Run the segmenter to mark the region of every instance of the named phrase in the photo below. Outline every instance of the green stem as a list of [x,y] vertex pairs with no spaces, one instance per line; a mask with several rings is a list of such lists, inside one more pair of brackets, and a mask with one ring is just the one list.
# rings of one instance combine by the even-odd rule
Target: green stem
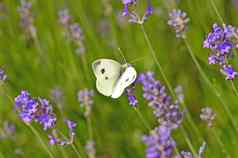
[[78,158],[82,158],[80,154],[74,144],[73,143],[71,144],[72,148],[76,154],[77,154]]
[[[141,25],[141,29],[143,33],[147,44],[150,50],[150,52],[154,60],[154,61],[159,69],[160,72],[169,90],[173,97],[174,98],[176,99],[177,98],[168,79],[167,78],[161,65],[160,64],[160,63],[157,58],[154,48],[153,48],[149,38],[145,30],[143,25]],[[188,144],[190,148],[190,149],[194,151],[194,149],[188,137],[186,137],[186,141]],[[191,119],[190,121],[191,117],[187,117],[189,118],[191,125],[193,124],[193,122]],[[195,131],[198,131],[195,125],[194,125],[191,127],[195,128]],[[186,130],[182,130],[185,137],[186,135],[187,136],[188,135],[184,133],[185,131]],[[193,155],[196,155],[196,153],[194,152],[195,154]],[[183,106],[185,106],[184,103]]]
[[48,154],[51,158],[54,158],[53,154],[52,154],[47,146],[42,139],[40,135],[34,127],[29,124],[27,124],[38,139],[43,148],[45,149]]
[[156,54],[154,48],[153,48],[149,38],[144,28],[143,24],[141,24],[141,29],[145,38],[147,44],[149,48],[154,61],[159,69],[160,73],[161,73],[162,77],[164,80],[170,92],[173,92],[172,86],[170,84],[167,78],[161,65],[156,56]]
[[185,38],[184,40],[185,44],[190,54],[190,57],[191,55],[193,61],[202,77],[206,83],[210,88],[216,96],[223,106],[225,111],[227,114],[236,132],[238,133],[238,129],[236,123],[233,118],[232,114],[230,110],[223,99],[222,99],[221,95],[218,91],[212,84],[205,73],[201,67],[194,54],[189,44]]
[[192,153],[195,157],[195,158],[199,158],[199,157],[191,142],[188,136],[188,135],[185,130],[183,126],[180,128],[182,135],[183,133],[183,138],[184,136],[185,140],[189,147]]
[[227,151],[226,152],[225,146],[218,135],[214,128],[212,129],[211,130],[213,134],[213,137],[214,135],[216,139],[218,143],[218,144],[220,147],[222,152],[225,156],[227,158],[231,158],[231,157]]
[[[215,12],[219,19],[222,24],[225,24],[223,19],[218,10],[214,1],[215,0],[210,0],[212,6]],[[235,86],[234,82],[231,80],[231,86],[236,96],[238,96],[238,91],[236,87]],[[233,35],[237,37],[235,38],[238,38],[236,34]]]
[[145,119],[140,111],[135,107],[133,107],[133,108],[137,114],[138,116],[141,120],[145,127],[150,131],[151,129],[148,123]]
[[89,138],[91,140],[93,140],[93,136],[92,123],[90,113],[89,116],[86,116],[87,124],[88,128]]
[[215,3],[214,0],[210,0],[212,6],[219,19],[222,24],[224,24],[224,22],[222,16],[220,15]]
[[63,158],[68,158],[68,156],[66,152],[65,151],[62,146],[60,146],[60,150],[63,156]]
[[231,79],[230,83],[231,81],[231,86],[236,96],[238,97],[238,91],[236,87],[235,86],[234,80],[233,82]]

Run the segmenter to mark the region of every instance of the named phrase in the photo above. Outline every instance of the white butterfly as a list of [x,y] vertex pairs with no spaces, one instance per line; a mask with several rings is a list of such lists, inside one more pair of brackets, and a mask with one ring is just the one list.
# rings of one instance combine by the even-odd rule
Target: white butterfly
[[122,65],[116,61],[109,59],[98,59],[92,63],[92,68],[97,80],[96,81],[96,87],[98,91],[102,94],[106,96],[109,96],[113,98],[119,98],[122,94],[124,92],[125,88],[132,84],[135,80],[137,75],[136,69],[131,66],[127,64]]

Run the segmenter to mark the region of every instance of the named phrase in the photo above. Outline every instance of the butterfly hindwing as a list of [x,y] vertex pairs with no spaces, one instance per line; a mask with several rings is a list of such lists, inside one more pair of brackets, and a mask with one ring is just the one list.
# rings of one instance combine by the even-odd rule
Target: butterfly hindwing
[[135,69],[133,67],[129,66],[130,67],[127,67],[120,77],[116,83],[116,84],[113,90],[112,95],[111,97],[113,98],[117,98],[121,96],[125,89],[126,88],[132,84],[136,79],[137,73]]

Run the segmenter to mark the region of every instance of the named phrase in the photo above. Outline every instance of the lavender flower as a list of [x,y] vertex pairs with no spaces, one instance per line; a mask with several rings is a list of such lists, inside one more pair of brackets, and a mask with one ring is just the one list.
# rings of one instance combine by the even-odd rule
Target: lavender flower
[[109,33],[110,35],[110,28],[111,30],[110,25],[110,23],[105,19],[103,19],[99,22],[98,27],[98,31],[102,36],[104,39]]
[[58,133],[60,132],[56,129],[56,121],[57,119],[55,113],[53,112],[53,108],[49,101],[43,98],[38,98],[36,99],[32,97],[31,96],[27,91],[22,91],[20,95],[18,95],[15,99],[15,107],[18,112],[20,117],[25,123],[29,124],[34,121],[40,124],[46,132],[51,131],[51,134],[48,134],[49,142],[49,144],[53,145],[58,144],[63,145],[72,144],[74,139],[75,133],[75,129],[77,124],[73,121],[67,119],[65,122],[69,130],[69,141],[64,138],[65,137],[61,138]]
[[228,80],[232,80],[235,79],[236,75],[237,77],[237,72],[233,69],[231,65],[223,65],[223,66],[220,71],[227,77],[224,79]]
[[32,3],[23,1],[21,4],[21,5],[18,9],[18,11],[20,15],[21,26],[24,31],[26,36],[27,36],[27,38],[31,39],[35,39],[36,37],[36,27],[34,25],[34,17],[33,17],[31,9],[32,9]]
[[19,113],[20,118],[26,123],[30,123],[33,121],[35,121],[42,125],[43,129],[46,130],[50,129],[54,127],[56,122],[56,117],[54,113],[53,112],[52,106],[50,105],[48,100],[41,98],[36,99],[32,98],[28,92],[26,91],[22,91],[20,95],[15,98],[15,106]]
[[188,26],[189,18],[188,18],[186,13],[180,10],[173,10],[169,15],[168,25],[172,27],[175,31],[176,33],[176,37],[179,38],[184,38],[186,37],[185,34],[188,28]]
[[148,4],[147,8],[143,16],[141,17],[137,14],[135,10],[129,10],[130,6],[133,6],[137,4],[137,1],[135,0],[122,0],[122,4],[124,5],[124,8],[122,12],[122,15],[128,17],[129,19],[128,21],[132,23],[141,24],[143,24],[149,17],[150,16],[151,16],[153,12],[153,8],[149,0],[148,1],[147,0]]
[[75,129],[77,125],[74,121],[68,120],[65,121],[72,136],[76,135],[75,134]]
[[135,86],[133,86],[126,89],[126,94],[128,98],[129,104],[134,107],[136,107],[138,103],[138,101],[135,95]]
[[6,75],[4,70],[0,68],[0,82],[3,81],[5,81],[7,79],[7,75]]
[[48,136],[49,140],[49,144],[52,145],[54,145],[60,142],[60,140],[54,136],[50,134]]
[[212,53],[210,54],[208,58],[209,64],[219,64],[221,72],[226,76],[226,80],[233,80],[237,76],[237,72],[233,69],[231,65],[229,65],[229,59],[231,59],[232,55],[232,50],[237,48],[238,44],[238,29],[230,25],[223,25],[223,27],[220,26],[216,24],[214,24],[212,28],[212,32],[208,34],[206,39],[205,39],[202,47],[211,49]]
[[[215,25],[214,23],[212,32],[208,34],[208,35],[204,42],[204,48],[208,48],[213,50],[221,55],[227,55],[229,54],[231,49],[232,49],[233,45],[229,40],[227,33],[225,33],[224,28],[223,28],[216,24]],[[229,32],[228,29],[226,32]],[[229,34],[231,33],[228,33],[229,37],[230,36]]]
[[69,14],[69,11],[67,9],[63,9],[59,11],[59,20],[60,24],[64,26],[66,28],[68,28],[71,22],[72,18]]
[[48,135],[49,140],[49,144],[54,145],[60,145],[62,146],[72,144],[74,140],[75,133],[75,129],[77,125],[76,122],[66,119],[65,122],[68,128],[69,132],[69,138],[67,139],[63,136],[62,136],[61,132],[60,135],[58,130],[53,130],[51,134]]
[[85,149],[87,153],[89,158],[95,158],[96,156],[95,141],[91,140],[88,140],[86,144]]
[[86,117],[90,115],[92,109],[93,103],[92,97],[94,96],[94,92],[93,90],[83,89],[82,91],[81,89],[78,93],[78,100],[82,107],[85,107],[86,110],[84,114],[85,114]]
[[136,0],[122,0],[122,2],[124,6],[123,13],[121,13],[125,16],[129,16],[130,15],[129,6],[131,5],[135,5],[136,4]]
[[175,88],[175,92],[177,97],[177,101],[180,103],[184,102],[184,101],[183,87],[182,86],[178,86]]
[[64,99],[64,94],[61,88],[60,87],[56,87],[52,89],[50,93],[51,93],[51,97],[54,102],[54,104],[55,102],[61,111],[63,109]]
[[[4,121],[3,123],[3,127],[1,131],[0,129],[0,140],[5,139],[13,139],[15,135],[16,131],[16,127],[15,124],[11,123],[13,122],[8,121]],[[1,130],[1,126],[0,128]]]
[[202,120],[207,123],[208,127],[212,128],[211,127],[213,126],[213,122],[216,116],[216,115],[213,110],[209,107],[204,107],[206,108],[203,108],[202,107],[200,116],[201,120]]
[[193,155],[189,152],[185,151],[181,151],[181,153],[176,155],[176,156],[172,158],[193,158]]
[[69,26],[70,36],[71,40],[74,41],[75,44],[80,48],[77,48],[81,50],[82,51],[77,53],[84,53],[84,49],[82,41],[84,40],[84,36],[81,28],[79,24],[77,23],[73,23]]
[[3,128],[4,132],[9,136],[13,136],[14,135],[16,131],[16,127],[14,123],[13,125],[13,123],[8,121],[4,121]]
[[65,30],[66,37],[76,46],[76,53],[79,55],[81,55],[85,53],[85,49],[83,41],[84,41],[84,35],[82,30],[79,24],[73,21],[72,17],[69,15],[69,11],[66,9],[64,9],[59,12],[59,21],[61,25],[62,25]]
[[182,151],[181,154],[183,158],[193,158],[193,156],[190,152],[184,151]]
[[153,109],[154,114],[158,120],[161,125],[165,126],[170,129],[175,129],[179,127],[182,121],[183,116],[183,112],[180,112],[179,106],[179,102],[175,102],[174,104],[170,96],[168,96],[166,92],[166,88],[157,80],[155,80],[154,73],[152,72],[147,72],[139,75],[138,82],[142,84],[143,86],[143,97],[149,102],[149,106]]
[[149,158],[158,158],[162,157],[163,158],[172,157],[174,151],[176,147],[176,143],[175,142],[172,138],[170,129],[164,126],[159,126],[161,127],[156,128],[152,131],[150,135],[146,136],[143,137],[143,140],[147,146],[146,153],[146,157]]

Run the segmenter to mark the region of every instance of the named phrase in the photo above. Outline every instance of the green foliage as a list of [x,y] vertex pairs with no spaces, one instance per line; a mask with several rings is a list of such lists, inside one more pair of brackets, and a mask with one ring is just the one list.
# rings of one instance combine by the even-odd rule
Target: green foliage
[[[95,78],[91,69],[91,62],[98,58],[111,58],[123,63],[117,48],[121,48],[127,61],[135,66],[138,72],[155,71],[158,79],[165,84],[164,80],[152,57],[140,26],[135,24],[131,24],[126,21],[118,21],[118,15],[122,9],[121,1],[107,0],[32,0],[33,6],[34,23],[37,29],[37,41],[27,39],[19,24],[20,20],[17,9],[20,5],[20,1],[12,0],[2,0],[0,4],[4,6],[0,13],[0,65],[7,73],[8,79],[0,89],[0,130],[5,120],[10,120],[16,124],[16,131],[15,138],[10,140],[0,140],[0,158],[7,158],[20,157],[29,158],[33,156],[37,158],[48,157],[47,153],[29,127],[20,120],[14,110],[13,99],[22,90],[27,90],[34,96],[41,96],[51,100],[50,93],[53,88],[57,86],[62,88],[64,93],[65,105],[62,116],[55,106],[59,120],[56,126],[66,132],[63,122],[63,115],[69,118],[78,122],[75,143],[77,150],[85,157],[84,145],[89,138],[87,122],[83,115],[83,111],[77,99],[77,91],[84,88],[91,88],[95,90],[94,104],[91,120],[92,120],[93,137],[96,143],[97,158],[140,158],[145,157],[145,147],[140,137],[149,132],[134,110],[127,102],[127,98],[123,96],[116,100],[102,96],[95,89]],[[194,63],[183,40],[175,38],[175,33],[167,26],[168,10],[166,4],[173,9],[172,1],[163,0],[159,1],[156,0],[152,2],[155,10],[154,14],[145,22],[144,26],[159,61],[170,83],[174,87],[181,84],[184,89],[186,106],[200,134],[200,139],[186,118],[183,124],[188,136],[196,152],[204,139],[208,144],[204,157],[220,158],[229,157],[237,157],[238,133],[234,129],[229,118],[225,112],[224,108],[212,89],[206,83]],[[225,81],[216,66],[209,65],[207,61],[209,50],[202,48],[203,41],[206,35],[210,30],[213,23],[220,23],[219,19],[211,4],[211,0],[182,0],[177,3],[177,7],[187,12],[190,19],[187,39],[198,61],[212,84],[218,91],[233,115],[233,121],[238,123],[238,108],[237,97],[234,93],[229,81]],[[81,56],[76,54],[74,45],[63,34],[63,29],[58,20],[58,11],[64,8],[68,8],[75,22],[79,23],[84,34],[84,44],[86,48],[85,54]],[[227,24],[238,25],[238,9],[231,0],[214,0],[220,14]],[[76,153],[71,146],[62,147],[48,145],[47,135],[38,125],[33,124],[46,144],[48,149],[53,153],[54,157],[77,157]],[[211,106],[218,115],[213,129],[208,129],[204,123],[199,119],[200,109],[205,106]],[[143,99],[141,92],[138,87],[137,94],[139,101],[139,109],[151,128],[157,126],[151,110]],[[174,134],[179,149],[190,150],[181,131],[177,130]],[[138,9],[142,14],[146,4],[142,4]],[[24,155],[16,155],[16,149],[21,149]],[[238,69],[237,59],[234,59],[234,65]],[[238,84],[236,79],[234,85]]]

